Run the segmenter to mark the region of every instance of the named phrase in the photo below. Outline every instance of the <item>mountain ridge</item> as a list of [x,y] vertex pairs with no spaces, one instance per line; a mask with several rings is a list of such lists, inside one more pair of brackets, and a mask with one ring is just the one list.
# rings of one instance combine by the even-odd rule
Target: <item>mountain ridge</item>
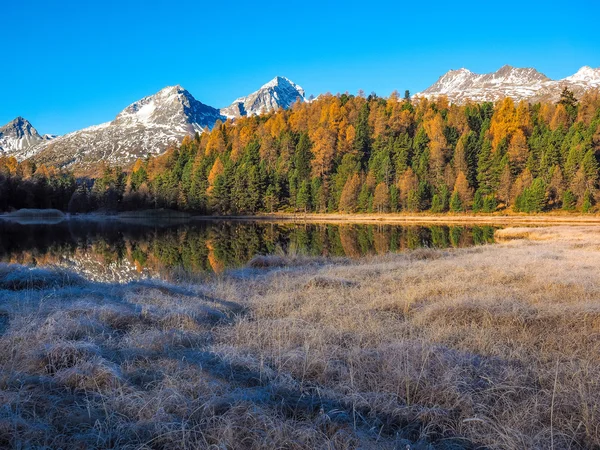
[[571,76],[556,80],[550,78],[533,68],[519,68],[506,65],[494,72],[478,74],[464,68],[448,71],[443,75],[432,85],[420,93],[415,94],[415,98],[433,98],[445,95],[452,103],[463,103],[467,101],[481,102],[490,101],[494,102],[505,97],[510,97],[517,101],[526,100],[533,102],[545,100],[557,101],[563,88],[567,87],[580,96],[586,89],[600,87],[600,68],[594,69],[588,66],[584,66]]
[[[210,130],[219,121],[268,112],[280,107],[287,108],[299,98],[304,102],[304,91],[289,79],[277,76],[256,91],[235,101],[247,103],[242,113],[225,115],[220,112],[228,108],[219,109],[205,104],[195,99],[191,93],[179,85],[165,87],[156,93],[145,97],[132,103],[125,108],[111,121],[92,126],[50,139],[41,136],[25,118],[30,136],[26,142],[18,143],[15,139],[17,132],[12,132],[10,142],[0,148],[3,153],[16,157],[20,161],[30,158],[36,162],[59,167],[72,167],[85,168],[103,161],[113,164],[127,165],[150,154],[160,154],[170,146],[182,141],[185,136]],[[14,120],[2,128],[9,129]]]
[[[111,121],[72,132],[62,136],[40,135],[30,122],[20,116],[0,128],[0,155],[15,156],[19,161],[30,159],[36,162],[59,167],[80,168],[90,167],[102,161],[125,166],[139,158],[162,153],[170,146],[182,141],[185,136],[210,130],[219,121],[257,115],[281,108],[290,108],[296,101],[307,102],[304,89],[286,77],[277,76],[247,96],[237,98],[230,106],[217,108],[202,103],[180,85],[168,86],[127,106]],[[414,95],[415,99],[445,96],[453,103],[496,101],[505,97],[533,102],[543,100],[557,100],[563,88],[567,87],[580,96],[587,89],[600,87],[600,68],[595,69],[589,66],[583,66],[574,74],[559,80],[553,80],[534,68],[521,68],[505,65],[494,72],[479,75],[465,68],[447,71],[432,85],[423,91]]]

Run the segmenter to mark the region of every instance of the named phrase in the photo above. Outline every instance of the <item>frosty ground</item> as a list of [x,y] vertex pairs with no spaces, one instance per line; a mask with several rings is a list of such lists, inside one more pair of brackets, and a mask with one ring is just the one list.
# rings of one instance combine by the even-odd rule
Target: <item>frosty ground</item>
[[498,244],[464,249],[444,250],[424,249],[354,261],[297,257],[256,257],[246,270],[230,272],[206,281],[169,284],[155,280],[119,285],[98,284],[61,270],[0,266],[0,447],[29,448],[115,448],[120,449],[217,448],[340,448],[459,449],[596,448],[600,446],[600,241],[600,226],[557,226],[545,228],[509,228],[497,231]]

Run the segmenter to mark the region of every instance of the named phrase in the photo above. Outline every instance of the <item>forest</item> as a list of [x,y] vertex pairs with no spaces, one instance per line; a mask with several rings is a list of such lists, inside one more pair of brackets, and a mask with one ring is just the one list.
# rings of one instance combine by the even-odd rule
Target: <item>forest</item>
[[432,213],[513,211],[530,213],[560,209],[570,211],[592,212],[599,200],[600,116],[600,93],[596,90],[587,91],[579,100],[565,88],[559,101],[530,104],[524,101],[516,104],[509,98],[493,103],[456,105],[441,97],[434,100],[411,99],[408,90],[402,98],[396,91],[386,99],[375,95],[322,95],[311,102],[297,103],[290,109],[216,124],[213,130],[188,138],[162,155],[139,160],[126,171],[119,167],[103,166],[95,180],[77,179],[69,172],[4,157],[0,159],[0,210],[50,207],[77,213],[98,210],[112,211],[157,208],[168,208],[204,214],[251,214],[269,212],[313,212],[374,213],[427,211]]

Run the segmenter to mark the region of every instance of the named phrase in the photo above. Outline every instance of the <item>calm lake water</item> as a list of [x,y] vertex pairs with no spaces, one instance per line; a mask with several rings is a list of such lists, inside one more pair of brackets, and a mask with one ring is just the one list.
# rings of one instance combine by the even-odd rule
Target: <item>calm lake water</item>
[[388,225],[242,222],[230,221],[200,221],[181,224],[162,224],[124,223],[116,221],[66,221],[55,224],[20,224],[0,220],[0,261],[39,266],[56,265],[68,268],[96,281],[125,282],[149,276],[157,276],[168,279],[182,273],[207,274],[243,266],[257,254],[276,254],[287,253],[311,255],[358,257],[425,247],[443,248],[479,245],[493,242],[495,228],[491,226],[410,226]]

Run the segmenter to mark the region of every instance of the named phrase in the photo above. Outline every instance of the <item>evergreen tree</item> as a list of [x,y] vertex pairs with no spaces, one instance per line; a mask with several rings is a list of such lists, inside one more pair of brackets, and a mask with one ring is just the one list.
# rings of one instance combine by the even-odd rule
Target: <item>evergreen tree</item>
[[371,145],[371,132],[369,124],[369,116],[370,110],[369,103],[365,102],[361,108],[359,114],[356,129],[355,148],[363,167],[366,168],[370,157]]
[[308,180],[303,180],[300,185],[297,195],[296,200],[296,204],[297,208],[305,212],[309,210],[311,206],[310,189],[310,185]]
[[450,210],[453,212],[459,212],[463,210],[462,201],[461,203],[460,197],[457,191],[454,191],[451,197],[450,202]]
[[567,211],[571,211],[575,210],[576,203],[576,199],[574,195],[571,191],[567,189],[567,190],[564,191],[562,199],[562,209]]
[[479,212],[483,210],[483,196],[481,190],[478,189],[475,193],[472,206],[472,211],[476,213],[477,212]]

